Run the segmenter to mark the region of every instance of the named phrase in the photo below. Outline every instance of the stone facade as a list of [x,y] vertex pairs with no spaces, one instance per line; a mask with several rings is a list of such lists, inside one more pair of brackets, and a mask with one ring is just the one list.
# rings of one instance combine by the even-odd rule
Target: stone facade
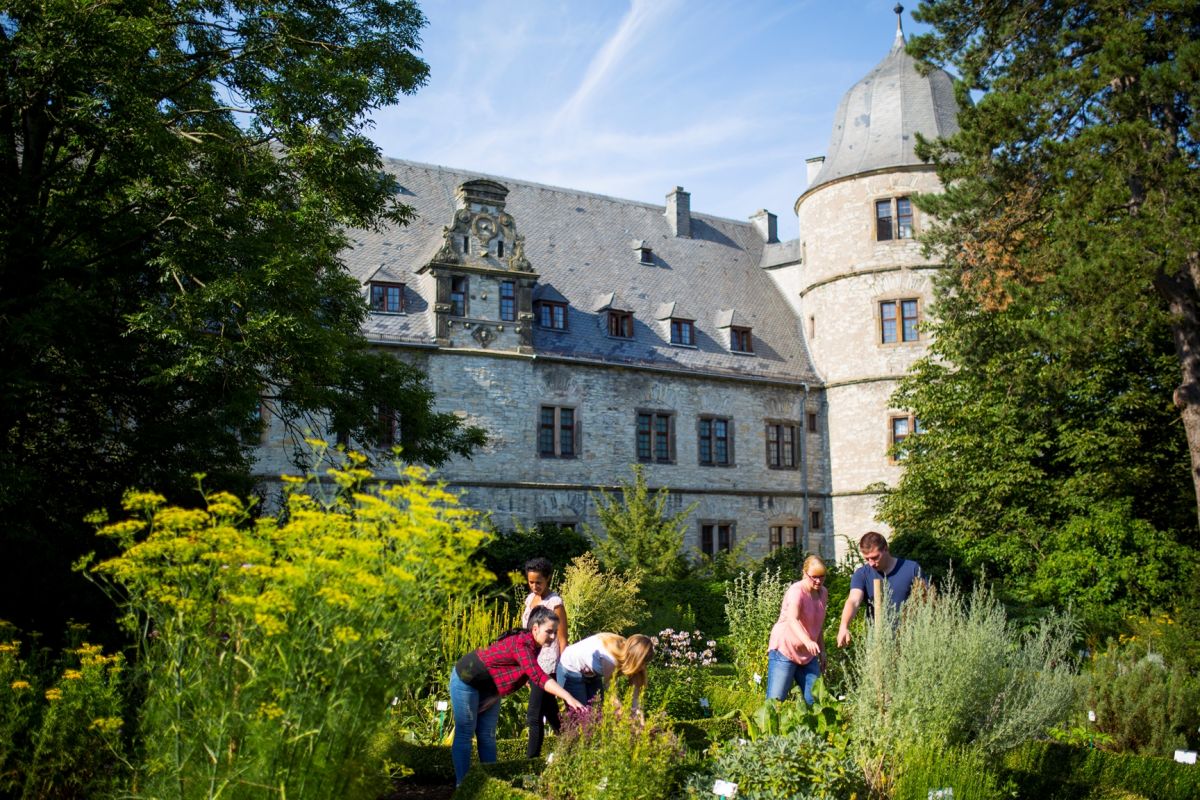
[[[719,546],[700,537],[719,528],[753,557],[769,552],[771,529],[813,551],[838,558],[865,530],[881,527],[873,515],[879,484],[895,484],[902,467],[889,456],[896,418],[912,428],[916,421],[889,403],[897,381],[928,348],[927,334],[897,318],[898,341],[884,342],[884,316],[903,307],[918,324],[930,304],[933,268],[914,238],[928,223],[917,211],[889,237],[881,237],[877,208],[939,187],[935,175],[912,156],[912,133],[944,133],[954,116],[947,110],[944,72],[920,77],[898,40],[882,63],[847,93],[826,160],[810,160],[810,186],[796,202],[801,238],[779,243],[775,215],[762,210],[743,223],[694,213],[689,193],[675,186],[662,207],[398,160],[387,163],[418,216],[408,227],[357,234],[345,260],[372,308],[364,333],[371,341],[426,371],[440,409],[486,429],[489,443],[471,458],[452,461],[435,473],[503,529],[542,522],[596,526],[593,496],[631,478],[630,465],[643,462],[648,485],[670,489],[674,510],[695,504],[686,541],[691,550]],[[295,443],[272,429],[259,452],[258,473],[266,483],[287,470]]]

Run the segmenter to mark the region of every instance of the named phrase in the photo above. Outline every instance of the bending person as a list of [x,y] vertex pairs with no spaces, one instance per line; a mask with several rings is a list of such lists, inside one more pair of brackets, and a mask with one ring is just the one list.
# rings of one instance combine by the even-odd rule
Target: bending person
[[[538,665],[549,675],[555,675],[559,655],[567,646],[567,618],[561,595],[549,590],[549,583],[553,570],[551,561],[540,557],[529,560],[524,566],[529,592],[523,604],[522,626],[526,625],[534,608],[543,607],[549,609],[555,613],[559,621],[556,637],[542,648],[538,655]],[[527,758],[540,757],[544,735],[544,725],[548,724],[556,733],[559,729],[560,723],[557,701],[553,697],[535,684],[531,684],[526,718],[528,729]]]
[[804,561],[802,580],[792,583],[784,595],[778,620],[773,627],[769,638],[767,699],[784,700],[795,684],[801,686],[805,704],[813,704],[812,686],[824,670],[825,650],[823,642],[823,629],[827,612],[828,592],[824,584],[827,569],[819,557],[811,555]]
[[495,642],[461,657],[451,671],[449,686],[455,725],[451,751],[457,784],[461,784],[470,766],[472,738],[477,739],[480,763],[496,762],[496,731],[499,715],[499,698],[517,690],[527,681],[564,700],[570,707],[583,708],[582,704],[543,671],[536,661],[543,646],[557,637],[559,621],[554,611],[539,607],[530,612],[527,629],[506,633]]
[[559,682],[576,700],[586,703],[607,687],[613,674],[626,676],[634,688],[632,707],[637,711],[640,695],[646,684],[646,666],[654,652],[653,643],[647,635],[636,634],[627,638],[611,633],[601,632],[566,647],[560,656],[557,675]]

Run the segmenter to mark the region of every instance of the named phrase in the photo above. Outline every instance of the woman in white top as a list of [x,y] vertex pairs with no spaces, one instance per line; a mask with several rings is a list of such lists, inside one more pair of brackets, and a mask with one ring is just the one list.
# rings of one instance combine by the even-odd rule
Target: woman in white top
[[[537,664],[549,675],[555,675],[559,654],[567,647],[567,620],[565,608],[561,596],[549,590],[549,584],[553,570],[551,562],[546,558],[538,557],[529,560],[524,567],[529,592],[524,602],[522,621],[523,628],[534,608],[541,606],[554,611],[559,620],[557,636],[540,651]],[[548,724],[557,733],[561,724],[556,699],[531,682],[527,719],[528,731],[527,758],[540,757],[544,733],[544,725]]]
[[602,632],[574,643],[563,650],[558,666],[557,681],[580,702],[588,702],[606,687],[614,674],[625,675],[634,686],[633,707],[637,709],[640,695],[646,684],[646,665],[654,653],[653,644],[648,636],[637,634],[627,638],[611,633]]

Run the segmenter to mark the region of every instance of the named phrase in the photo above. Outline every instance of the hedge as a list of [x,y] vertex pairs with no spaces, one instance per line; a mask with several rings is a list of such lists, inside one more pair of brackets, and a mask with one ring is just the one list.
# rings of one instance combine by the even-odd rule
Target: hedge
[[1021,797],[1036,797],[1048,800],[1084,800],[1098,788],[1126,791],[1157,800],[1194,800],[1200,797],[1200,768],[1159,757],[1109,753],[1105,751],[1070,747],[1059,743],[1039,741],[1026,743],[1010,752],[1005,758],[1006,775],[1018,785]]
[[[390,748],[388,760],[411,770],[411,774],[402,779],[416,783],[449,783],[454,781],[454,772],[449,745],[420,745],[397,740]],[[497,762],[524,761],[527,741],[524,737],[519,739],[502,739],[497,742]]]
[[531,759],[503,760],[493,764],[475,764],[453,795],[453,800],[537,800],[537,795],[513,784],[528,777],[536,778],[541,772],[545,765],[544,759]]
[[677,734],[689,750],[706,750],[712,742],[726,741],[745,735],[741,720],[729,717],[718,717],[705,719],[674,721],[671,726],[673,731]]

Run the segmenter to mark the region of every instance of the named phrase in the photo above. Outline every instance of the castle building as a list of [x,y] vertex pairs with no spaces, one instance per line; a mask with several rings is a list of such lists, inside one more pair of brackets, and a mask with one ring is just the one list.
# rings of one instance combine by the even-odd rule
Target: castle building
[[[920,75],[898,27],[894,44],[882,61],[843,96],[826,156],[809,160],[809,185],[796,199],[800,238],[779,242],[776,215],[763,210],[744,223],[693,212],[689,193],[675,186],[661,206],[405,161],[386,161],[417,217],[410,225],[357,234],[345,259],[371,309],[364,333],[373,343],[425,371],[440,408],[486,429],[490,441],[470,459],[454,459],[435,473],[502,528],[521,523],[596,524],[592,495],[631,479],[630,464],[643,464],[649,486],[669,488],[674,511],[695,503],[686,545],[709,555],[739,545],[752,557],[789,544],[836,557],[866,529],[884,529],[873,515],[880,484],[895,484],[902,467],[888,454],[895,441],[920,432],[920,421],[889,403],[897,382],[928,346],[921,323],[929,303],[934,265],[914,239],[928,223],[910,200],[914,193],[938,190],[936,175],[914,155],[915,134],[945,136],[957,129],[951,79],[939,69]],[[258,472],[265,482],[287,470],[292,446],[282,431],[269,431],[259,451]]]

